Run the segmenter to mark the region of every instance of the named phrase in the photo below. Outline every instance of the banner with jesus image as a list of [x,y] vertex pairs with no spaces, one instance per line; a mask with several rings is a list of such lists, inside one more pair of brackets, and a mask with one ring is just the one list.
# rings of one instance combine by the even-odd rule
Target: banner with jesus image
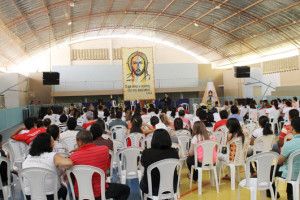
[[152,48],[122,48],[122,58],[123,78],[123,82],[124,100],[126,101],[131,100],[129,101],[140,100],[151,100],[155,99],[154,67],[153,58],[153,52]]

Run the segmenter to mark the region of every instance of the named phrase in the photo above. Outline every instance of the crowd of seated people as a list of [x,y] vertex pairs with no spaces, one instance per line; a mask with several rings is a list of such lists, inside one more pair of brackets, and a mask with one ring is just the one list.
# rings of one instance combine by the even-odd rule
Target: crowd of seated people
[[[228,162],[234,160],[236,153],[236,146],[232,141],[238,139],[245,145],[248,136],[244,125],[248,123],[257,123],[256,128],[250,132],[250,146],[257,138],[269,135],[280,134],[272,149],[280,154],[279,164],[284,166],[278,169],[276,175],[286,177],[286,162],[290,154],[300,148],[298,135],[300,131],[299,110],[299,103],[296,97],[291,100],[274,99],[270,103],[266,100],[261,101],[259,105],[254,101],[242,105],[232,102],[225,101],[223,107],[216,103],[212,109],[208,110],[205,105],[200,105],[193,115],[180,106],[176,108],[164,108],[160,110],[153,105],[141,108],[137,107],[133,110],[129,108],[107,108],[101,104],[95,108],[92,104],[88,107],[80,108],[73,104],[67,108],[60,115],[54,114],[50,108],[41,121],[30,117],[24,121],[24,128],[17,130],[10,138],[30,146],[28,155],[23,164],[23,168],[39,167],[51,170],[59,177],[63,175],[63,169],[68,169],[75,165],[90,165],[107,171],[110,167],[110,161],[109,150],[114,150],[112,134],[111,129],[116,126],[123,126],[126,130],[126,135],[140,133],[147,137],[152,137],[151,147],[142,151],[141,162],[145,169],[140,185],[141,189],[144,193],[148,192],[146,171],[148,166],[160,160],[168,158],[177,158],[184,156],[187,160],[188,169],[194,164],[194,147],[199,143],[206,140],[217,141],[213,133],[221,127],[226,127],[228,130],[225,143],[230,144],[228,152],[215,151],[213,160],[216,165],[219,161]],[[106,186],[106,198],[127,199],[130,192],[129,186],[109,182]],[[178,154],[178,150],[171,148],[172,144],[179,144],[177,134],[182,130],[190,131],[191,143],[190,148],[185,155]],[[93,190],[96,198],[100,199],[100,184],[99,177],[95,176],[93,180]],[[159,183],[158,174],[156,171],[153,175],[153,186],[154,194],[157,194]],[[65,199],[67,190],[64,184],[58,185],[59,197]],[[198,163],[200,167],[204,151],[198,148]],[[30,199],[30,189],[25,188],[26,198]],[[292,196],[290,186],[288,186],[288,199]],[[47,193],[47,199],[53,198],[53,194]],[[272,129],[272,119],[276,124],[276,128]],[[131,143],[127,141],[126,147],[130,147]],[[75,192],[78,196],[78,189],[75,185]],[[197,172],[192,179],[197,180]],[[280,130],[279,122],[284,123]],[[48,180],[50,192],[51,179]],[[248,156],[253,155],[248,152]],[[278,172],[283,169],[282,173]]]

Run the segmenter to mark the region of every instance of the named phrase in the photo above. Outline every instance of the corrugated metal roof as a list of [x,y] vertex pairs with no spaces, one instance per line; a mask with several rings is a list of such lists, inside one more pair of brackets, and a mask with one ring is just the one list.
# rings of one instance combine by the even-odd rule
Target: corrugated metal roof
[[[170,36],[169,38],[179,38],[188,40],[198,47],[198,54],[206,56],[211,61],[222,59],[234,60],[236,55],[247,54],[262,54],[267,49],[285,44],[289,44],[300,48],[300,0],[294,0],[197,0],[77,0],[1,0],[0,5],[0,19],[4,25],[6,33],[20,40],[15,45],[22,49],[24,54],[29,54],[51,43],[61,41],[82,33],[88,38],[90,32],[99,32],[106,30],[115,33],[135,32],[142,34],[142,29]],[[3,49],[0,53],[3,58],[12,61],[21,57],[8,49]],[[1,39],[1,44],[5,46],[11,46],[12,42]]]

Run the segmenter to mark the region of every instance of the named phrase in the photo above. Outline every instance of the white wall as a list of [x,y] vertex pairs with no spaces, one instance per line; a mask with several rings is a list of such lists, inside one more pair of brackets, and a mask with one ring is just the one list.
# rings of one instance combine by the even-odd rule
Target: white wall
[[[122,64],[100,64],[98,65],[84,65],[62,66],[53,66],[53,71],[56,71],[60,73],[60,85],[55,87],[55,91],[71,91],[94,90],[99,90],[103,89],[107,90],[116,89],[122,89]],[[154,70],[156,87],[163,88],[186,87],[198,87],[198,65],[196,64],[183,63],[179,64],[176,64],[157,64],[154,66]]]
[[[27,94],[26,92],[22,92],[20,91],[25,91],[27,86],[27,82],[23,82],[23,83],[12,88],[4,93],[5,105],[6,108],[11,108],[16,107],[23,106],[27,103],[26,100],[27,102],[26,96],[27,98]],[[0,75],[0,93],[1,93],[5,90],[26,79],[27,78],[18,74],[14,73],[4,74],[5,73],[1,74]],[[12,90],[17,90],[15,91],[10,91]]]
[[[250,73],[253,78],[258,79],[256,80],[249,78],[245,78],[244,80],[243,93],[244,95],[243,96],[247,98],[252,98],[253,96],[253,87],[256,86],[261,86],[261,93],[262,95],[266,92],[265,96],[271,95],[271,91],[275,91],[271,87],[277,88],[276,87],[280,86],[280,77],[279,73],[269,74],[263,74],[262,69],[260,68],[251,68],[251,72]],[[247,85],[247,83],[254,83],[256,84],[251,84]],[[259,81],[264,82],[262,83],[256,83]],[[268,85],[272,86],[270,87],[266,86]],[[267,93],[266,91],[267,89]]]

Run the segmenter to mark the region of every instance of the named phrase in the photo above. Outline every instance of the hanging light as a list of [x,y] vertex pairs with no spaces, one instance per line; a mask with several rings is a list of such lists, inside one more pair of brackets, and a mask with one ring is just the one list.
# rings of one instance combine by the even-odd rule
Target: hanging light
[[75,6],[75,2],[74,1],[70,1],[69,5],[71,6],[69,7],[74,7]]
[[68,24],[70,27],[72,25],[72,21],[69,21]]
[[194,25],[195,27],[199,27],[199,24],[195,22],[194,21]]

